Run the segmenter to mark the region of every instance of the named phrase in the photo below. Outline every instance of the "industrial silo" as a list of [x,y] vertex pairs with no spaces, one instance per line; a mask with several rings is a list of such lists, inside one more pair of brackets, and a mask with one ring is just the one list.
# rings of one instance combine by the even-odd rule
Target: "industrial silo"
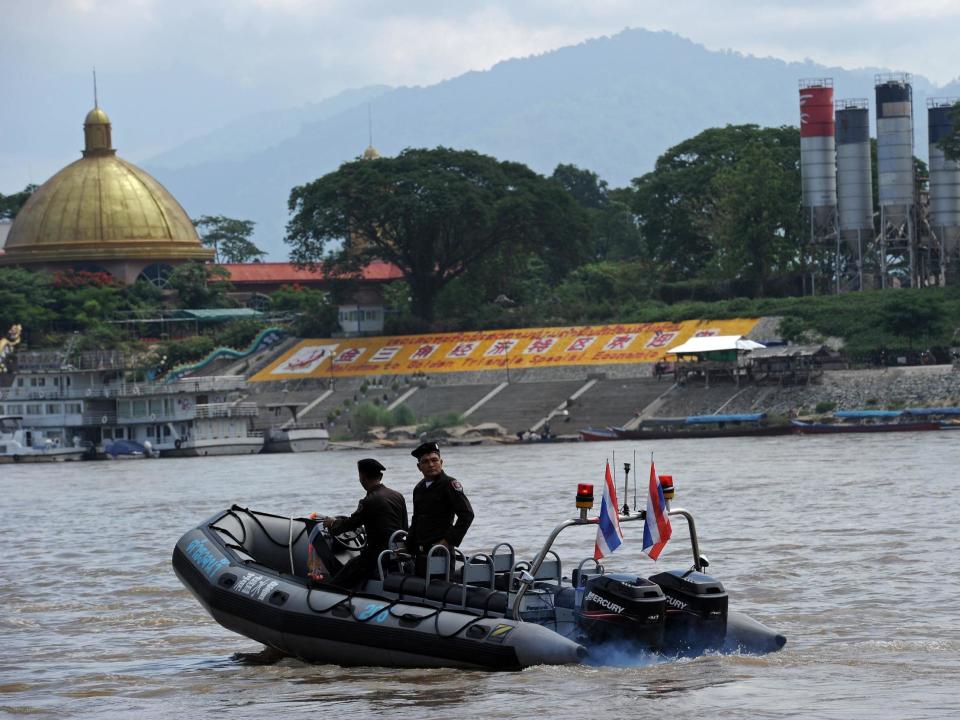
[[881,222],[879,239],[881,284],[884,288],[889,284],[916,286],[915,249],[916,228],[915,223],[915,185],[913,155],[913,132],[912,87],[909,74],[897,73],[888,75],[877,75],[875,87],[876,97],[878,183]]
[[954,108],[960,99],[956,98],[930,98],[928,104],[929,166],[929,218],[930,228],[936,239],[941,256],[941,275],[952,285],[960,278],[960,162],[946,158],[938,143],[952,132]]
[[841,273],[849,289],[864,289],[864,252],[874,237],[874,216],[869,111],[868,101],[864,99],[837,100],[835,109],[836,166],[837,172],[838,224],[842,258],[844,263]]
[[832,78],[799,80],[799,85],[802,201],[809,226],[811,250],[815,253],[830,242],[838,252],[836,226],[837,198]]

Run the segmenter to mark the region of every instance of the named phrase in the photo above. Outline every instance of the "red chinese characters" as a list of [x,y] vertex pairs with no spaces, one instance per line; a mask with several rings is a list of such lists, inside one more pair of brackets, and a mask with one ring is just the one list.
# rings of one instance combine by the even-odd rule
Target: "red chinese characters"
[[653,349],[656,348],[663,348],[670,344],[677,335],[677,332],[663,332],[658,330],[654,332],[653,337],[646,343],[645,347]]
[[384,346],[377,350],[369,360],[372,363],[384,363],[393,359],[402,348],[402,346],[395,345],[393,346]]
[[474,342],[459,342],[453,347],[447,355],[448,358],[467,358],[476,349],[480,342],[472,341]]
[[607,342],[603,349],[606,350],[625,350],[636,338],[638,334],[632,333],[616,335]]
[[492,345],[487,350],[484,355],[488,357],[497,357],[507,355],[512,348],[517,344],[517,340],[513,339],[499,339],[494,341]]
[[354,363],[364,352],[366,348],[345,348],[335,359],[335,364]]
[[538,338],[531,341],[523,351],[524,354],[539,354],[544,353],[550,350],[556,342],[556,338]]
[[594,343],[597,338],[594,336],[582,336],[574,339],[567,347],[565,351],[568,352],[581,352],[585,350]]
[[424,360],[432,356],[439,346],[439,344],[422,344],[416,349],[410,357],[410,360]]

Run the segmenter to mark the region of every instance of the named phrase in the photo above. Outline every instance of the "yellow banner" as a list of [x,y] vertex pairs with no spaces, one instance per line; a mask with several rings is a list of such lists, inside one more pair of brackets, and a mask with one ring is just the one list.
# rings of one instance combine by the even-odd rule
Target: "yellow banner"
[[368,337],[304,340],[250,379],[257,382],[313,377],[312,378],[482,371],[560,366],[648,363],[663,359],[667,351],[693,337],[720,335],[746,335],[755,325],[758,319],[743,319],[525,329],[383,337]]

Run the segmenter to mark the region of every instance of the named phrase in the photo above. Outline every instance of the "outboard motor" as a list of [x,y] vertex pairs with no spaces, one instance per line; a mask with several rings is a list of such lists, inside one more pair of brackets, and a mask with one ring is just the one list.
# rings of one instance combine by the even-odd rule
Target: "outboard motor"
[[728,596],[722,584],[710,576],[696,571],[671,570],[651,576],[650,580],[659,585],[666,597],[666,620],[665,641],[668,646],[683,652],[701,653],[708,649],[719,649],[723,645],[726,633],[728,606]]
[[618,573],[591,577],[586,582],[580,607],[576,614],[577,622],[591,641],[598,643],[609,641],[624,641],[642,646],[646,649],[657,650],[662,646],[665,624],[665,595],[657,585],[641,577]]

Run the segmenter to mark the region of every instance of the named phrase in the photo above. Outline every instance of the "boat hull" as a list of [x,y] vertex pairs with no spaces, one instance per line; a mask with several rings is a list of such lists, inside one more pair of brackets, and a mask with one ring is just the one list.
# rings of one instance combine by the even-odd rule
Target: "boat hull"
[[66,450],[62,451],[34,452],[8,454],[0,456],[0,463],[47,463],[77,461],[84,460],[86,455],[86,450]]
[[788,435],[794,431],[790,425],[777,426],[746,428],[687,429],[661,430],[653,429],[649,430],[614,428],[616,439],[634,440],[700,439],[705,438],[744,437],[764,437]]
[[805,435],[812,434],[880,433],[887,432],[906,432],[938,430],[942,428],[942,424],[935,422],[909,423],[877,423],[871,424],[821,423],[801,423],[795,421],[793,427],[794,432]]
[[271,429],[265,439],[262,450],[265,453],[288,453],[317,452],[326,450],[329,443],[329,434],[325,429],[297,428],[290,429]]
[[262,438],[252,438],[248,441],[240,439],[229,442],[210,441],[186,442],[181,443],[181,447],[163,448],[159,450],[161,457],[194,457],[240,455],[259,453],[263,445]]
[[[306,661],[350,665],[376,665],[398,667],[454,667],[467,669],[516,670],[536,664],[566,664],[580,662],[587,652],[582,646],[538,625],[496,617],[486,617],[470,611],[442,609],[413,601],[394,600],[364,593],[348,593],[331,586],[311,587],[306,579],[240,560],[228,551],[213,532],[201,527],[186,533],[175,546],[172,561],[177,576],[219,624],[235,632]],[[296,520],[296,537],[302,541],[303,524]]]

